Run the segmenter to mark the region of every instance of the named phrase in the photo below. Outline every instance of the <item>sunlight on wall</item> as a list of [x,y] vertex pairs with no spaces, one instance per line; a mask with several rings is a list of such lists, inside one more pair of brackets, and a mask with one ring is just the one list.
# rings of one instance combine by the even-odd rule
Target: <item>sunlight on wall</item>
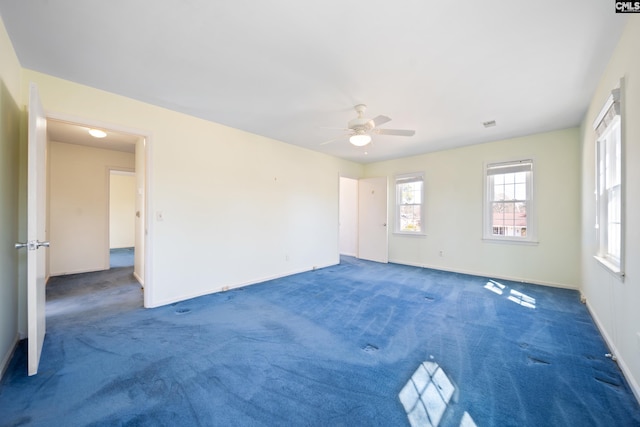
[[[430,361],[423,361],[398,395],[412,427],[437,426],[445,413],[454,395],[456,388],[441,367],[437,363]],[[475,423],[469,414],[465,412],[460,422],[460,427],[476,427]]]

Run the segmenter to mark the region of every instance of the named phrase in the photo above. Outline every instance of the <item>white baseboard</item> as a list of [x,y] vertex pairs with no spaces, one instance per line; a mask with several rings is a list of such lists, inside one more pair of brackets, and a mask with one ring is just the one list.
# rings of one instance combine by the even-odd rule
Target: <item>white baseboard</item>
[[576,286],[569,285],[561,283],[543,281],[527,278],[500,275],[496,275],[485,272],[481,272],[461,269],[454,269],[446,267],[433,265],[413,263],[400,260],[394,260],[390,259],[388,262],[397,264],[406,265],[422,268],[426,268],[448,272],[464,274],[481,277],[485,277],[495,279],[506,280],[515,282],[526,283],[573,290],[579,290]]
[[604,339],[612,355],[615,356],[617,363],[630,386],[639,404],[640,402],[640,386],[633,376],[624,359],[619,353],[615,345],[595,312],[592,308],[587,300],[585,303],[588,310],[596,325]]
[[134,271],[133,275],[136,280],[138,281],[142,288],[144,288],[144,280]]
[[340,253],[340,255],[348,256],[352,257],[357,258],[357,254],[355,253],[350,253],[342,252],[344,253]]
[[108,266],[105,268],[101,268],[83,269],[73,270],[62,272],[51,272],[49,273],[49,277],[54,277],[71,275],[96,272],[109,270],[111,268]]
[[6,370],[17,347],[19,340],[19,336],[16,334],[14,341],[9,347],[6,353],[0,362],[0,381],[6,371]]
[[223,292],[268,281],[301,273],[337,265],[337,262],[320,266],[314,266],[311,268],[293,270],[280,274],[249,281],[226,285],[219,288],[214,288],[191,294],[185,295],[181,295],[180,297],[157,301],[153,301],[151,305],[144,307],[147,308],[154,308],[203,296],[216,293]]

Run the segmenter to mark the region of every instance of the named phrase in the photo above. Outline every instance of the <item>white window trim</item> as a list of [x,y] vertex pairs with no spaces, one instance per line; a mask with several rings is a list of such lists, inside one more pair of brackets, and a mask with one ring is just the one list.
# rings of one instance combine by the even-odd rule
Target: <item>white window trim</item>
[[[535,208],[535,177],[534,173],[535,165],[535,158],[530,157],[525,159],[521,158],[513,160],[494,162],[487,162],[483,164],[483,189],[484,193],[483,206],[483,220],[482,241],[489,243],[513,244],[522,245],[535,245],[539,244],[537,237],[537,220]],[[527,236],[523,238],[511,236],[497,236],[489,231],[492,227],[492,208],[490,197],[491,191],[488,184],[489,175],[488,172],[491,167],[503,165],[511,165],[524,164],[530,162],[531,168],[527,188]]]
[[[596,211],[596,224],[597,252],[593,258],[605,269],[621,280],[624,280],[625,274],[625,231],[626,227],[625,210],[626,177],[625,168],[625,135],[622,109],[623,107],[624,79],[620,79],[619,86],[612,90],[595,120],[593,124],[594,133],[596,133],[595,142],[595,183]],[[601,252],[602,245],[601,240],[602,237],[600,228],[601,214],[601,210],[599,193],[600,189],[599,178],[600,143],[601,139],[596,131],[607,114],[612,107],[619,121],[620,131],[620,142],[621,160],[620,171],[621,175],[620,180],[620,195],[621,199],[620,204],[620,256],[619,263],[614,262],[605,254]]]
[[[425,186],[424,172],[418,172],[414,173],[397,174],[394,178],[394,190],[395,194],[394,205],[394,234],[406,236],[416,236],[423,237],[427,235],[426,232],[425,213],[426,209],[425,190],[426,184]],[[406,179],[409,178],[414,178],[422,180],[422,186],[421,221],[422,228],[420,232],[402,231],[400,229],[399,204],[399,195],[397,191],[398,185],[398,180]]]

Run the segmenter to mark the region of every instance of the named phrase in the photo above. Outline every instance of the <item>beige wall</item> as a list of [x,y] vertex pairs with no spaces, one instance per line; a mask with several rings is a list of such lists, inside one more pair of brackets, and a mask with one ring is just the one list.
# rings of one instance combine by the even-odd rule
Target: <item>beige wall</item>
[[135,246],[135,223],[136,201],[136,178],[134,173],[124,174],[116,172],[112,172],[110,177],[109,196],[109,246],[111,249],[118,248],[129,248]]
[[[394,262],[515,280],[573,288],[579,287],[579,229],[580,207],[579,202],[578,129],[566,130],[483,144],[368,165],[364,170],[367,177],[387,176],[390,184],[389,199],[389,260]],[[519,159],[534,159],[534,193],[539,243],[535,245],[492,243],[482,240],[484,184],[484,164]],[[395,174],[425,172],[426,214],[426,237],[399,235],[393,233],[395,192],[394,181]]]
[[134,170],[135,164],[134,154],[51,141],[49,147],[50,168],[49,173],[49,217],[50,225],[49,236],[51,245],[49,249],[50,271],[51,276],[66,274],[109,269],[109,190],[110,168]]
[[[583,123],[581,138],[582,198],[582,291],[589,307],[624,372],[631,383],[636,395],[640,401],[640,310],[638,306],[640,299],[640,224],[640,167],[640,71],[640,16],[630,16],[624,32],[593,97]],[[623,281],[601,266],[594,258],[597,248],[594,229],[596,212],[595,195],[595,137],[592,125],[610,92],[618,85],[621,78],[625,81],[622,103],[623,160],[626,204],[623,209],[626,222],[626,230],[624,234],[626,267]]]
[[19,325],[18,253],[13,246],[23,235],[19,234],[18,225],[19,204],[20,154],[19,144],[20,138],[21,112],[19,107],[20,97],[20,66],[3,24],[0,19],[0,378],[9,361],[13,349],[18,339]]
[[311,269],[338,263],[338,197],[340,175],[360,176],[362,166],[322,154],[157,107],[24,69],[24,84],[32,80],[38,84],[45,110],[57,114],[102,121],[107,126],[137,129],[147,137],[149,181],[148,201],[148,230],[153,242],[147,249],[149,262],[145,271],[145,304],[154,306]]

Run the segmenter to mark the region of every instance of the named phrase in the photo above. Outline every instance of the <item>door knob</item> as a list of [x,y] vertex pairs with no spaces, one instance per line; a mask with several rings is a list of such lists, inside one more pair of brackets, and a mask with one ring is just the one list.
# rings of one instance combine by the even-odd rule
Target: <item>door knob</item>
[[31,241],[24,243],[21,242],[15,243],[14,247],[17,249],[23,248],[27,247],[27,250],[35,250],[39,248],[40,247],[50,247],[50,242],[48,241],[40,241],[34,240],[36,241]]

